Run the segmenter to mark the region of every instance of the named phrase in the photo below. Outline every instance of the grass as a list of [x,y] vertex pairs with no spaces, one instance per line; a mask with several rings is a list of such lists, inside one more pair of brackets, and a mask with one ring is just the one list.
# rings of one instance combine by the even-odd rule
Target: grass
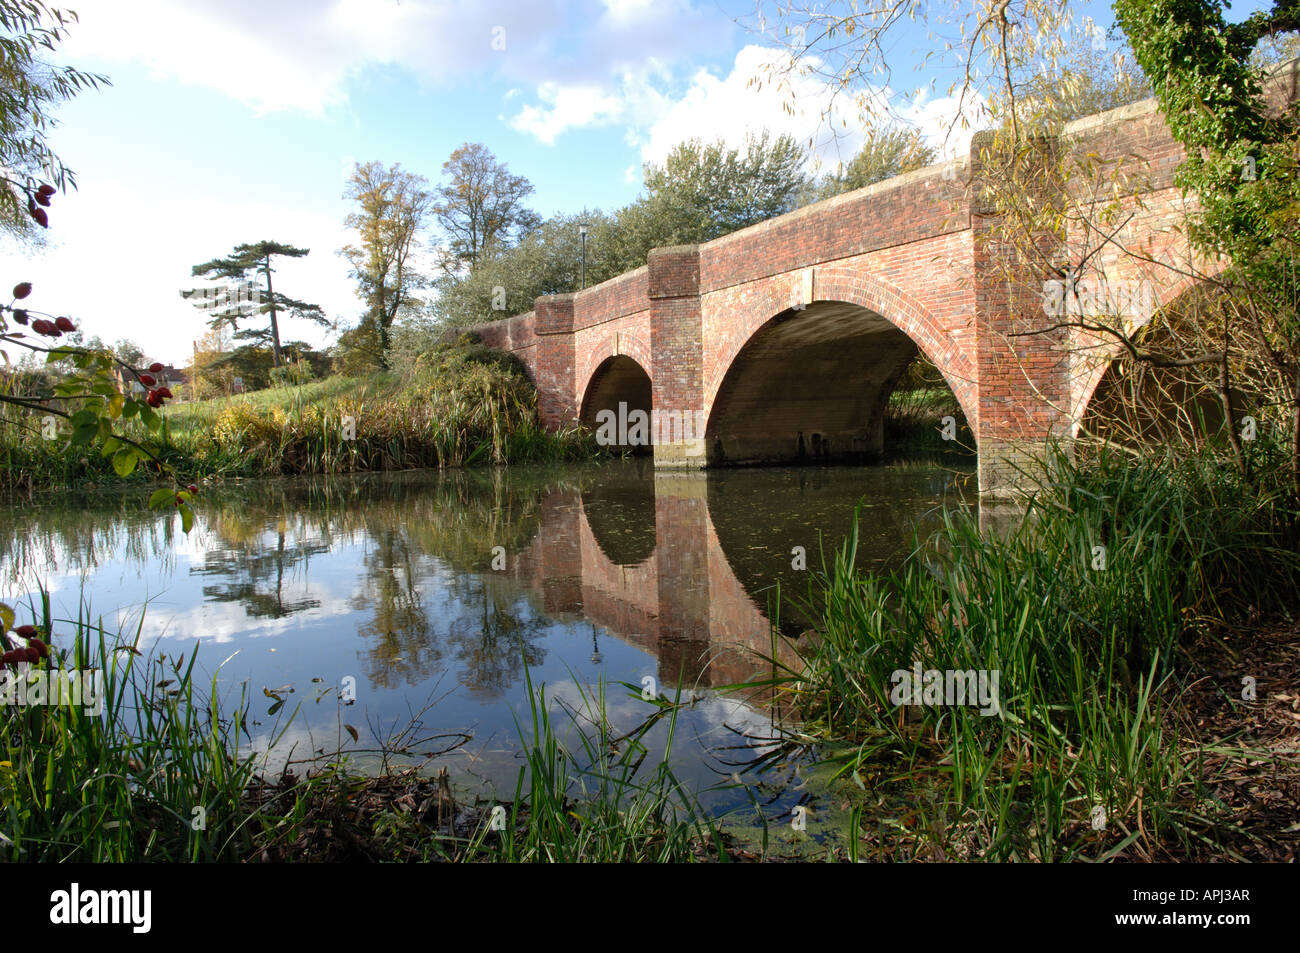
[[[188,479],[220,477],[436,468],[580,459],[595,455],[593,440],[574,429],[548,432],[538,420],[536,391],[524,376],[515,370],[453,350],[442,354],[438,362],[406,375],[379,373],[363,379],[336,377],[301,385],[286,385],[235,397],[173,405],[164,412],[165,428],[155,444],[160,458]],[[31,489],[119,481],[107,458],[68,445],[67,439],[43,440],[37,420],[25,411],[5,405],[0,412],[0,488]],[[150,478],[144,467],[133,479],[142,482]],[[133,432],[129,424],[127,436],[143,440],[144,432]]]
[[[530,711],[519,727],[525,757],[513,799],[460,809],[446,784],[411,771],[377,778],[349,775],[346,756],[338,751],[299,778],[287,768],[276,778],[261,769],[271,753],[240,750],[249,711],[244,699],[226,715],[219,710],[215,682],[203,687],[195,680],[195,658],[142,657],[131,642],[112,638],[85,616],[55,625],[44,594],[39,622],[55,649],[40,671],[100,670],[104,675],[101,712],[87,711],[85,704],[0,706],[0,857],[13,862],[93,861],[406,860],[473,862],[582,861],[680,861],[726,857],[721,834],[667,767],[678,706],[664,701],[632,732],[616,733],[606,715],[605,687],[583,697],[585,712],[570,711],[573,729],[561,738],[543,688],[529,683]],[[644,736],[662,718],[669,722],[669,744],[661,759],[647,766]]]
[[955,396],[947,386],[942,384],[897,388],[891,394],[884,411],[884,441],[886,446],[897,452],[911,453],[935,451],[973,456],[975,443],[964,414]]
[[[974,516],[951,512],[935,538],[920,546],[902,570],[886,579],[860,574],[853,565],[854,538],[820,575],[813,610],[822,620],[811,648],[772,655],[778,673],[768,682],[801,710],[804,734],[818,739],[866,818],[857,849],[874,857],[1043,861],[1184,856],[1206,851],[1231,857],[1243,838],[1216,795],[1208,761],[1222,762],[1225,748],[1196,745],[1179,703],[1181,693],[1200,674],[1188,651],[1221,639],[1234,620],[1292,612],[1300,572],[1294,504],[1244,484],[1232,471],[1206,459],[1128,461],[1105,456],[1084,465],[1056,455],[1040,476],[1044,485],[1018,523],[998,533],[981,532]],[[969,706],[896,704],[893,674],[918,664],[924,669],[998,671],[1001,714],[990,717]],[[1256,749],[1252,755],[1274,764],[1296,758]]]
[[[0,709],[0,764],[3,768],[3,824],[0,828],[0,855],[11,861],[213,861],[247,852],[259,831],[254,820],[238,809],[242,793],[254,778],[253,762],[238,748],[246,711],[241,707],[223,719],[213,701],[199,702],[194,681],[194,659],[141,659],[130,644],[111,637],[84,617],[75,622],[72,644],[43,663],[50,671],[103,673],[102,713],[96,714],[85,705],[7,705]],[[37,620],[46,633],[56,631],[47,596],[43,595],[42,617]]]

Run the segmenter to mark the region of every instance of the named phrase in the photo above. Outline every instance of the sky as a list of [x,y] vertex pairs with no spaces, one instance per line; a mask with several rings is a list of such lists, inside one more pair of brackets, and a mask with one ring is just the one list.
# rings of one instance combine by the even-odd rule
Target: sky
[[[277,266],[275,290],[322,306],[340,330],[356,322],[362,309],[338,249],[347,244],[345,182],[355,163],[378,160],[439,181],[444,160],[464,142],[480,142],[536,187],[529,204],[543,215],[620,207],[638,197],[643,162],[662,160],[675,144],[689,138],[724,139],[733,147],[764,128],[811,142],[822,171],[850,158],[860,137],[860,121],[818,76],[797,78],[792,92],[750,82],[785,62],[774,7],[768,6],[760,33],[753,0],[60,0],[80,15],[57,60],[107,76],[113,85],[86,92],[59,108],[51,145],[76,175],[77,190],[53,199],[47,247],[38,253],[0,242],[6,277],[34,282],[31,308],[71,316],[89,337],[134,339],[151,358],[184,366],[206,327],[204,316],[178,292],[203,284],[190,276],[192,265],[227,254],[238,243],[272,239],[312,249],[306,258]],[[937,44],[919,21],[891,33],[889,93],[936,86],[898,109],[939,148],[961,149],[965,141],[943,138],[957,106],[945,93],[949,77],[924,58]],[[338,333],[288,320],[281,337],[328,345]],[[1110,11],[1103,3],[1079,3],[1079,12],[1109,27]]]

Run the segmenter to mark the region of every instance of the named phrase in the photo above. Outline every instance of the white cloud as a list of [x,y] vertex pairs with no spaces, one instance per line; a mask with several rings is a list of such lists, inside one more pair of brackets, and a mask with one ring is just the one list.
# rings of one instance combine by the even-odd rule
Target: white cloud
[[[12,257],[23,257],[22,278],[33,282],[32,309],[69,315],[88,338],[97,335],[110,343],[122,337],[137,341],[150,357],[182,366],[190,361],[193,342],[207,332],[205,316],[178,295],[181,290],[204,284],[191,276],[192,265],[225,255],[236,245],[263,234],[312,251],[307,257],[276,264],[276,290],[322,305],[330,319],[352,320],[361,310],[344,261],[334,252],[349,240],[340,215],[250,199],[233,202],[195,196],[142,194],[106,182],[60,199],[48,250],[31,256],[14,251]],[[318,325],[290,319],[281,325],[281,339],[324,343],[327,334]]]
[[260,113],[289,109],[318,113],[346,100],[345,82],[371,64],[397,64],[431,81],[460,77],[464,72],[508,64],[510,52],[492,50],[492,27],[507,23],[509,37],[535,37],[553,15],[553,3],[516,2],[494,11],[443,0],[411,0],[378,3],[373,0],[223,0],[219,4],[197,0],[82,0],[77,5],[80,21],[63,48],[71,61],[88,56],[145,63],[160,78],[174,78],[183,83],[211,88],[254,107]]
[[681,58],[716,47],[733,24],[707,5],[696,11],[687,0],[605,0],[598,15],[594,0],[580,0],[576,8],[564,0],[510,0],[490,6],[445,0],[220,0],[79,0],[80,21],[61,48],[72,63],[91,58],[144,63],[159,78],[215,89],[262,112],[301,110],[318,114],[347,100],[347,82],[374,64],[399,66],[426,80],[462,82],[474,74],[500,72],[531,84],[550,81],[577,85],[656,58]]
[[577,87],[573,86],[564,87],[554,83],[543,83],[538,90],[537,96],[545,106],[527,105],[508,122],[516,130],[532,135],[544,144],[553,145],[557,136],[572,128],[607,124],[618,119],[623,115],[625,104],[619,97],[601,92],[599,88],[588,86]]
[[[675,145],[688,139],[723,140],[731,147],[743,147],[747,134],[768,130],[774,135],[787,134],[808,147],[823,171],[851,158],[860,146],[868,115],[884,117],[888,113],[898,122],[915,125],[933,146],[942,148],[957,107],[956,98],[918,98],[901,106],[887,89],[864,88],[850,93],[816,75],[784,72],[790,63],[784,50],[751,45],[739,50],[726,76],[699,68],[680,91],[675,92],[666,66],[657,62],[642,71],[624,71],[606,92],[595,86],[569,87],[554,83],[543,84],[536,93],[540,103],[525,106],[509,120],[512,126],[552,145],[567,130],[621,123],[626,126],[624,138],[629,146],[640,149],[642,161],[662,162]],[[948,144],[949,155],[966,147],[971,132],[956,129]]]

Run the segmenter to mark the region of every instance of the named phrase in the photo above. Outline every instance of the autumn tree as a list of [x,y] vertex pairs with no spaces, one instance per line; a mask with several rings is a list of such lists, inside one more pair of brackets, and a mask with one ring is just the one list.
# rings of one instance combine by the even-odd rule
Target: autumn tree
[[540,217],[524,205],[524,200],[535,191],[526,177],[511,174],[506,164],[500,161],[483,145],[466,143],[453,152],[442,168],[443,181],[437,188],[433,213],[444,240],[439,250],[444,271],[455,274],[474,269],[491,249],[510,247],[541,222]]
[[424,177],[402,170],[399,163],[386,168],[378,161],[355,166],[343,197],[356,202],[356,209],[346,217],[346,226],[356,231],[356,240],[339,251],[351,265],[351,277],[357,282],[358,294],[367,307],[360,323],[373,331],[380,366],[387,369],[391,327],[399,317],[417,311],[422,304],[414,292],[428,285],[428,277],[414,264],[419,237],[433,208],[433,198]]
[[192,364],[190,370],[195,396],[202,399],[230,393],[233,388],[234,373],[226,359],[233,350],[233,340],[229,326],[219,324],[210,328],[199,340],[194,342]]

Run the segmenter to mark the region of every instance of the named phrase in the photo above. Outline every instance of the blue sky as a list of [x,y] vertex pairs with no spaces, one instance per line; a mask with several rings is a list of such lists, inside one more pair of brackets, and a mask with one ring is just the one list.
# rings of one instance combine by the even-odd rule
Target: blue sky
[[[54,148],[77,175],[79,190],[53,201],[48,249],[35,254],[0,245],[11,279],[34,281],[33,308],[71,315],[91,336],[135,338],[153,358],[183,364],[205,327],[202,315],[178,297],[194,263],[225,254],[237,243],[270,237],[313,249],[302,262],[286,262],[277,276],[276,289],[320,305],[343,326],[355,321],[361,309],[337,249],[346,243],[344,184],[356,161],[396,162],[436,183],[447,155],[464,142],[481,142],[537,187],[531,206],[544,214],[621,206],[639,194],[641,162],[661,159],[676,142],[694,136],[742,142],[746,131],[767,128],[817,140],[824,163],[852,155],[857,116],[844,113],[843,141],[831,142],[821,115],[828,94],[814,76],[799,81],[799,115],[785,113],[786,94],[746,87],[750,79],[784,55],[771,40],[745,27],[754,23],[754,0],[511,0],[483,3],[430,0],[65,0],[82,17],[62,51],[65,62],[108,75],[114,85],[79,97],[59,110]],[[896,32],[889,53],[894,89],[913,88],[941,75],[912,69],[935,44],[919,22]],[[954,108],[940,89],[906,114],[935,139]],[[333,336],[310,325],[288,325],[281,334],[325,345]],[[1109,7],[1096,2],[1078,4],[1077,13],[1109,26]]]

